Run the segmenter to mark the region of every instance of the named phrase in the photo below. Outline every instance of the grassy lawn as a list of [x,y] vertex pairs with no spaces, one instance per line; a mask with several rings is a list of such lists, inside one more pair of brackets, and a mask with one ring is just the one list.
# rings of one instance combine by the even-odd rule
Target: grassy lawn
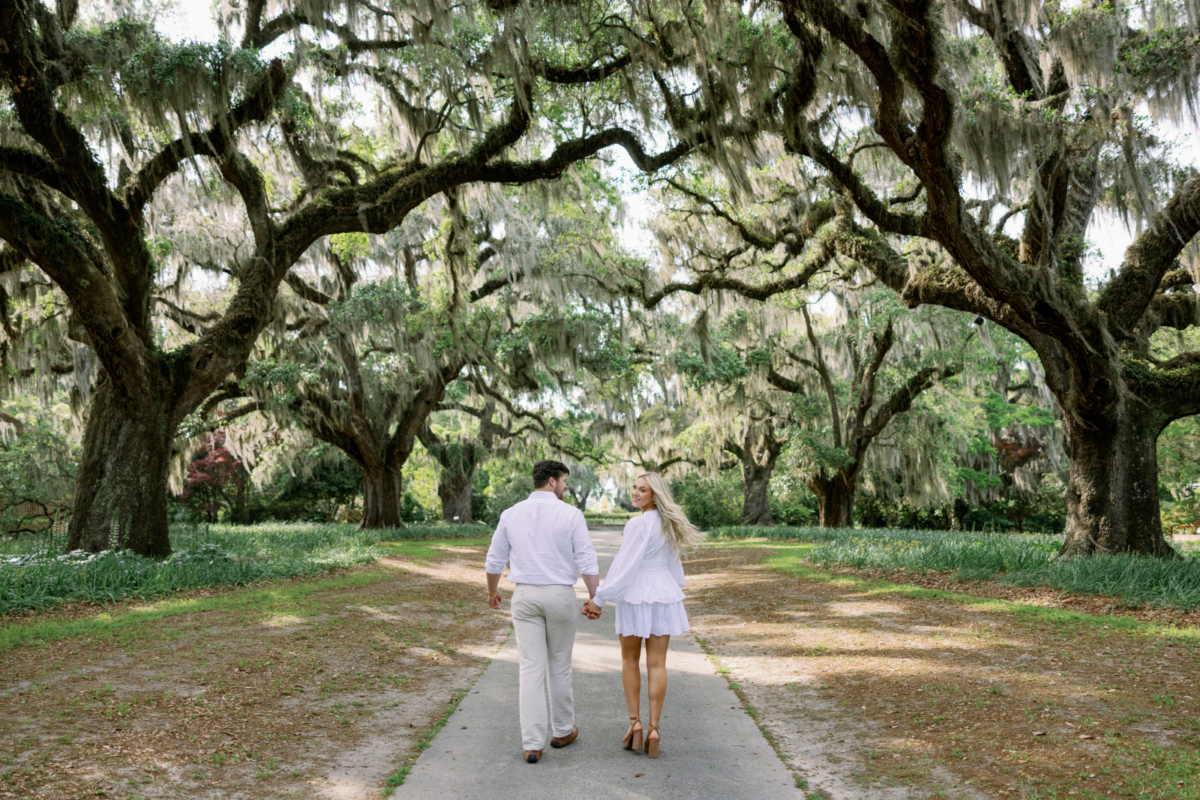
[[[1043,537],[982,539],[980,559],[953,564],[968,541],[908,531],[858,542],[837,533],[816,541],[711,541],[688,557],[688,607],[696,636],[713,657],[739,700],[804,784],[847,787],[847,798],[873,787],[911,786],[915,797],[975,798],[1200,800],[1200,629],[1117,608],[1113,614],[1079,613],[1059,589],[1028,589],[1003,578],[1042,569],[1054,542]],[[481,571],[490,529],[461,528],[440,539],[378,539],[342,525],[211,529],[177,541],[189,553],[211,544],[234,560],[202,566],[193,575],[223,577],[230,562],[264,569],[253,585],[172,585],[170,597],[130,591],[103,607],[75,602],[5,616],[0,631],[0,797],[246,797],[378,796],[400,784],[508,630],[507,618],[481,608]],[[277,561],[299,571],[296,577],[270,577]],[[1154,584],[1142,571],[1124,582],[1144,588]],[[30,568],[31,561],[0,565],[0,571]]]
[[61,552],[64,543],[51,536],[30,536],[4,541],[0,549],[0,614],[27,609],[44,609],[70,600],[104,604],[132,597],[147,599],[182,591],[215,586],[243,586],[268,580],[315,575],[373,561],[384,555],[378,531],[361,531],[350,525],[293,524],[273,523],[250,526],[179,526],[172,529],[173,554],[167,559],[142,558],[128,551],[107,551],[95,554]]
[[76,798],[81,797],[310,797],[321,794],[381,796],[387,780],[412,762],[453,703],[476,678],[508,629],[507,617],[480,612],[479,591],[484,551],[473,539],[442,542],[378,542],[379,560],[330,575],[269,581],[249,588],[214,587],[150,601],[127,599],[102,609],[76,604],[8,618],[0,632],[0,797]]
[[66,542],[50,533],[0,540],[0,615],[18,611],[49,608],[64,602],[109,603],[132,597],[147,599],[189,590],[217,586],[245,586],[265,581],[320,574],[374,561],[390,551],[380,540],[412,541],[461,539],[472,540],[492,534],[489,526],[421,525],[383,531],[363,531],[349,524],[265,523],[252,526],[208,525],[173,526],[171,536],[174,553],[167,559],[144,559],[130,552],[62,553]]
[[910,573],[949,572],[962,581],[995,580],[1016,586],[1047,587],[1064,592],[1111,596],[1127,603],[1186,609],[1200,607],[1200,553],[1180,548],[1181,558],[1169,560],[1123,555],[1059,560],[1055,555],[1062,542],[1062,537],[1014,534],[985,534],[943,531],[921,531],[886,529],[839,529],[778,527],[770,529],[745,527],[715,529],[710,535],[713,541],[767,536],[771,540],[797,540],[814,544],[805,557],[813,563],[826,567],[837,564],[862,569],[902,570]]
[[1101,616],[971,594],[969,585],[946,590],[829,571],[812,562],[820,543],[749,542],[705,547],[689,561],[689,609],[695,630],[748,710],[800,774],[816,778],[835,770],[850,773],[861,784],[912,786],[920,796],[972,798],[976,789],[991,797],[1060,798],[1200,798],[1200,692],[1200,631],[1109,615]]

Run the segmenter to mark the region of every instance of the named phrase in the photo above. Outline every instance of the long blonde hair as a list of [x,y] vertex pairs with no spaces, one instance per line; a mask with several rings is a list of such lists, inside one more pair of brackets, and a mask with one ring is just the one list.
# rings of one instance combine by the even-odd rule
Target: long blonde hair
[[687,518],[682,508],[674,499],[666,482],[659,473],[650,472],[638,476],[648,483],[653,494],[654,509],[658,511],[662,521],[662,533],[666,541],[676,552],[681,554],[685,548],[696,545],[700,540],[700,532]]

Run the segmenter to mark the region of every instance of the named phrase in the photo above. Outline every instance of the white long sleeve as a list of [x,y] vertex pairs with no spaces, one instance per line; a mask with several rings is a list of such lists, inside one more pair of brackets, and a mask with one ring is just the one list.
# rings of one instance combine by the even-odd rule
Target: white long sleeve
[[486,558],[485,567],[487,574],[501,574],[506,564],[510,566],[508,580],[515,584],[554,585],[573,585],[577,579],[577,569],[585,575],[596,575],[599,571],[596,553],[587,530],[586,520],[578,509],[560,500],[552,492],[536,491],[527,499],[502,512]]
[[669,561],[669,569],[673,578],[676,580],[678,587],[682,590],[685,586],[686,581],[680,557],[678,553],[674,553],[672,558]]
[[623,542],[593,600],[596,605],[601,607],[607,602],[618,602],[622,600],[634,583],[649,542],[649,533],[658,533],[658,526],[646,524],[648,520],[644,516],[631,519],[625,526]]

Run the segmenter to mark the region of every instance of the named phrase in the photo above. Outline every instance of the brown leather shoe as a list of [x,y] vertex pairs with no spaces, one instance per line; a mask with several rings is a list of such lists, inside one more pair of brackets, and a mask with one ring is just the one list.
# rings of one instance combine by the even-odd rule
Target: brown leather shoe
[[528,750],[524,752],[527,763],[536,764],[542,755],[543,751],[541,750]]
[[566,746],[573,742],[578,737],[579,731],[578,726],[573,726],[571,733],[563,737],[552,737],[551,742],[551,746],[555,748],[561,748]]

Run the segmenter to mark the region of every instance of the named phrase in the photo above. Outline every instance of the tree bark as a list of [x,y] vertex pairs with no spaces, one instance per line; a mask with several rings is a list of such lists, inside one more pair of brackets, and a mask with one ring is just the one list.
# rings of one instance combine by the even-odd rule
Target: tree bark
[[773,460],[767,468],[751,462],[743,463],[744,485],[744,496],[742,525],[753,526],[774,526],[769,501],[769,486],[774,464]]
[[396,464],[390,458],[382,464],[364,465],[364,496],[363,517],[360,528],[365,529],[399,528],[404,524],[401,517],[402,499],[402,464]]
[[1158,491],[1157,440],[1163,426],[1157,418],[1143,409],[1130,409],[1128,405],[1106,424],[1082,423],[1068,412],[1065,416],[1065,425],[1071,447],[1067,500],[1067,524],[1065,541],[1059,552],[1063,556],[1094,555],[1112,553],[1136,553],[1164,557],[1176,555],[1163,533]]
[[132,397],[116,388],[106,375],[102,375],[92,399],[86,424],[67,548],[97,552],[112,548],[131,549],[141,555],[164,557],[170,554],[167,511],[169,458],[176,426],[165,393],[149,386],[145,393]]
[[438,479],[437,492],[442,504],[442,520],[462,524],[471,524],[475,522],[471,514],[472,484],[475,467],[475,462],[471,461],[465,470],[457,470],[443,469]]
[[746,426],[741,445],[730,439],[725,440],[723,449],[735,455],[742,465],[744,490],[742,525],[750,526],[773,526],[774,522],[770,511],[769,494],[770,480],[779,457],[787,440],[776,438],[772,423],[768,422],[756,431],[755,426]]
[[810,476],[805,482],[817,497],[819,506],[819,527],[824,528],[853,528],[853,509],[857,478],[857,469],[849,471],[841,471],[831,476],[821,474]]

